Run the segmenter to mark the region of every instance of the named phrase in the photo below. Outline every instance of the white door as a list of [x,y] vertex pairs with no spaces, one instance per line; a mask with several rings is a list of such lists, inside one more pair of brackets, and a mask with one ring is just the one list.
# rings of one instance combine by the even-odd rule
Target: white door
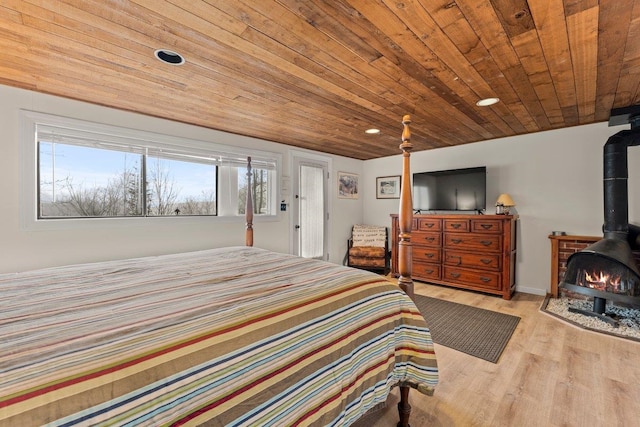
[[293,162],[294,169],[292,211],[294,226],[294,254],[299,256],[324,260],[328,260],[327,247],[328,215],[327,199],[328,183],[328,168],[327,163],[298,157],[294,157]]

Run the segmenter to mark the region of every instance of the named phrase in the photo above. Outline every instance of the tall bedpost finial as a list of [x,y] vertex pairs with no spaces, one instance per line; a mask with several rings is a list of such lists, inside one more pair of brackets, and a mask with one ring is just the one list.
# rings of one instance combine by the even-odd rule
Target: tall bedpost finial
[[246,227],[245,238],[245,246],[253,246],[253,212],[252,189],[252,182],[251,180],[252,176],[251,157],[247,157],[247,190],[245,210]]
[[412,257],[411,234],[413,219],[413,207],[411,189],[410,162],[410,152],[413,147],[410,141],[411,135],[409,127],[411,120],[410,115],[404,115],[402,122],[403,126],[402,141],[399,148],[403,151],[403,161],[401,185],[399,215],[399,233],[398,256],[398,268],[399,276],[398,283],[401,289],[413,299],[414,297],[414,285],[411,277],[412,273]]

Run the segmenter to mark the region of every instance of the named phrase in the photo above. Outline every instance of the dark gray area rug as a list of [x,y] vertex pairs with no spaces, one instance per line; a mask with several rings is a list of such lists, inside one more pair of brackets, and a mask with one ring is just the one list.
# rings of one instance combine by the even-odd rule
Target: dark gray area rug
[[497,362],[519,322],[519,317],[420,295],[415,294],[415,303],[423,315],[431,332],[433,341],[439,344],[494,363]]

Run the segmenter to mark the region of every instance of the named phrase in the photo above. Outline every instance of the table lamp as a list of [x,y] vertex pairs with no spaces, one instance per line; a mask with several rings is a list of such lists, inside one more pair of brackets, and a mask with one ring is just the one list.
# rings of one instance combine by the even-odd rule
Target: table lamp
[[515,203],[509,194],[505,193],[501,193],[496,202],[496,214],[503,215],[509,215],[510,207],[515,206]]

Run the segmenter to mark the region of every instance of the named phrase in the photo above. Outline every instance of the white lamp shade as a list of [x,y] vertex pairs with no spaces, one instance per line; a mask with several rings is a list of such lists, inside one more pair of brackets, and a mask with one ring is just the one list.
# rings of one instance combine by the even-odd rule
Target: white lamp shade
[[515,206],[515,203],[509,194],[505,193],[502,193],[498,198],[495,205],[511,206]]

